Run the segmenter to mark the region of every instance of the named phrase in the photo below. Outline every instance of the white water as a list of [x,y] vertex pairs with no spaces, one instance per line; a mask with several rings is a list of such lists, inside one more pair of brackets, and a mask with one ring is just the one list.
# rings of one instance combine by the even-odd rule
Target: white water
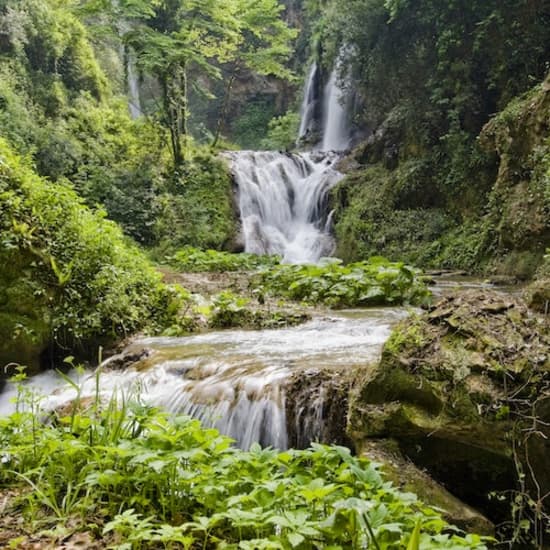
[[343,151],[349,148],[350,142],[350,133],[348,121],[348,113],[349,109],[348,100],[348,94],[346,90],[340,86],[338,76],[340,70],[340,62],[337,62],[336,66],[331,73],[329,81],[326,86],[324,94],[324,103],[323,138],[321,146],[321,150],[326,151]]
[[140,91],[139,86],[139,78],[136,69],[136,65],[135,54],[131,49],[127,49],[127,60],[126,64],[128,93],[130,114],[133,119],[137,119],[142,115]]
[[[146,347],[156,351],[152,357],[125,371],[109,371],[109,359],[100,369],[100,394],[107,399],[114,392],[139,395],[143,402],[176,413],[190,415],[234,438],[241,448],[247,449],[255,442],[283,449],[287,446],[285,390],[291,374],[313,369],[345,370],[357,365],[366,365],[378,360],[382,346],[388,337],[392,325],[407,314],[401,309],[373,309],[365,311],[341,312],[330,317],[316,319],[302,326],[289,329],[256,331],[223,331],[182,338],[151,338],[134,342],[127,351],[133,351]],[[46,397],[41,405],[47,410],[61,406],[75,398],[76,392],[53,373],[47,372],[31,380],[33,387],[41,387]],[[320,397],[313,408],[316,412],[303,420],[301,441],[315,440],[321,428],[323,401]],[[95,396],[96,376],[88,373],[80,377],[72,372],[72,378],[78,380],[83,398]],[[15,408],[10,399],[17,391],[10,385],[0,396],[0,414],[7,414]]]
[[316,263],[321,257],[333,254],[334,242],[330,232],[330,214],[327,210],[328,192],[343,176],[333,168],[338,159],[336,155],[306,153],[300,154],[288,154],[276,152],[259,152],[245,151],[228,153],[237,184],[242,225],[246,253],[280,255],[286,263]]
[[298,143],[306,138],[314,132],[316,111],[317,95],[316,85],[319,71],[317,63],[313,63],[306,82],[300,116],[301,116],[301,122],[298,137]]

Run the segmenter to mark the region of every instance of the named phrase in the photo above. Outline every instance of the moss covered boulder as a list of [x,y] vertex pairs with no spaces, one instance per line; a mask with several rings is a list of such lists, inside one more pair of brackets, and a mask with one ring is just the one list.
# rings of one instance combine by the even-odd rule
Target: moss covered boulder
[[386,345],[379,366],[368,372],[356,387],[350,410],[349,432],[361,452],[373,440],[395,440],[401,453],[442,483],[455,495],[499,521],[506,517],[510,505],[492,497],[493,493],[511,495],[510,491],[522,491],[543,509],[547,504],[542,497],[550,490],[548,467],[550,407],[550,334],[548,320],[535,314],[518,298],[490,291],[473,290],[448,295],[421,315],[414,316],[399,325]]

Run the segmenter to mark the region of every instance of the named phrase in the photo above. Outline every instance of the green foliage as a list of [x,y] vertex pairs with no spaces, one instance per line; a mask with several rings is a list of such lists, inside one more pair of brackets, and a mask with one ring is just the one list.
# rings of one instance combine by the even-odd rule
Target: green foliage
[[160,255],[170,254],[182,246],[190,245],[205,248],[214,248],[218,249],[229,246],[236,233],[236,224],[233,191],[233,182],[226,165],[209,152],[199,150],[173,178],[165,182],[165,189],[155,198],[156,218],[154,229]]
[[300,121],[300,117],[296,112],[289,111],[285,115],[272,119],[269,123],[269,129],[267,137],[262,142],[262,148],[270,150],[289,150],[294,148],[299,127]]
[[192,247],[186,247],[180,250],[168,259],[173,266],[182,271],[187,272],[221,272],[244,271],[251,271],[256,269],[261,266],[267,266],[276,265],[280,262],[280,258],[273,256],[261,256],[245,253],[234,254],[212,250],[203,250]]
[[396,170],[390,171],[378,165],[349,175],[333,190],[333,197],[336,204],[335,217],[335,230],[338,246],[337,253],[347,261],[354,261],[374,255],[381,254],[395,261],[399,260],[426,265],[433,265],[437,263],[433,258],[437,252],[431,247],[457,223],[437,203],[438,198],[436,193],[427,193],[428,183],[424,178],[429,170],[421,160],[405,162]]
[[[34,314],[45,322],[50,336],[58,346],[91,345],[121,337],[152,324],[165,325],[176,316],[182,298],[177,291],[167,287],[160,282],[160,276],[152,267],[141,252],[126,241],[118,227],[106,220],[104,212],[89,210],[68,184],[52,184],[37,176],[9,147],[4,141],[0,140],[0,254],[2,265],[15,267],[16,278],[11,278],[8,292],[17,297],[17,289],[32,289]],[[12,299],[17,312],[21,313],[21,307]],[[22,329],[32,331],[32,324]],[[15,361],[17,350],[12,350]]]
[[36,162],[38,171],[53,179],[68,178],[89,206],[103,205],[110,218],[122,225],[126,233],[143,244],[152,244],[155,237],[153,230],[156,216],[155,199],[164,183],[161,177],[162,164],[162,135],[157,126],[144,120],[132,121],[128,115],[126,101],[112,101],[107,104],[98,103],[87,94],[83,94],[74,101],[72,106],[59,113],[61,118],[48,123],[37,140]]
[[286,297],[291,299],[315,304],[319,303],[334,307],[370,306],[374,305],[407,303],[418,304],[426,300],[429,294],[425,286],[418,277],[419,272],[413,268],[402,263],[393,263],[381,257],[374,257],[367,261],[343,265],[337,260],[329,260],[319,265],[282,265],[263,270],[253,284],[264,292]]
[[458,269],[473,273],[482,271],[486,267],[488,253],[486,243],[486,226],[482,223],[465,220],[460,226],[453,228],[441,235],[436,237],[424,252],[424,261],[428,264],[438,268],[451,269]]
[[6,40],[0,43],[0,121],[2,136],[22,154],[31,154],[38,173],[54,181],[68,177],[89,206],[104,205],[110,218],[122,224],[126,233],[142,243],[152,244],[155,212],[153,200],[157,187],[162,185],[161,176],[165,165],[163,136],[157,124],[144,120],[133,122],[129,116],[126,98],[114,98],[98,63],[86,29],[70,9],[69,3],[50,0],[25,0],[21,2],[9,1],[0,14],[0,28],[9,30]]
[[231,131],[232,139],[241,147],[245,149],[255,149],[269,131],[269,125],[275,114],[273,102],[268,98],[259,97],[249,100],[243,107],[240,114],[231,122]]
[[[94,24],[95,42],[108,41],[111,56],[119,57],[119,35],[97,25],[106,22],[105,10],[113,8],[104,2],[88,2],[77,10],[73,2],[52,0],[8,0],[0,7],[0,29],[7,29],[0,40],[0,132],[19,153],[31,155],[38,173],[55,181],[68,178],[89,207],[103,206],[109,218],[121,224],[125,232],[140,243],[150,246],[160,243],[165,247],[168,239],[174,239],[176,245],[190,243],[205,246],[220,247],[231,239],[234,228],[230,181],[225,171],[208,155],[188,148],[189,166],[175,174],[171,172],[163,118],[145,117],[132,121],[129,115],[126,97],[113,97],[111,88],[119,87],[119,82],[107,82],[98,64],[89,35],[79,16]],[[132,9],[147,7],[145,3],[135,2]],[[118,6],[130,9],[130,4],[122,2]]]
[[228,113],[230,93],[234,82],[241,70],[263,75],[274,75],[289,79],[290,73],[283,64],[290,54],[290,41],[296,33],[290,30],[279,14],[285,8],[276,0],[228,0],[224,2],[191,2],[151,3],[143,1],[113,4],[115,21],[132,17],[132,28],[124,31],[124,40],[136,53],[138,66],[143,73],[150,75],[160,84],[160,119],[170,132],[170,144],[176,168],[186,161],[189,143],[188,139],[189,97],[190,78],[203,81],[220,79],[224,73],[220,67],[225,67],[227,76],[222,105],[214,140],[214,146],[219,138],[222,125]]
[[0,442],[2,449],[0,481],[4,487],[28,487],[21,500],[26,518],[35,524],[61,528],[69,523],[100,535],[111,547],[132,549],[164,547],[258,549],[362,548],[368,545],[383,550],[420,547],[424,549],[487,549],[484,540],[474,534],[465,536],[445,522],[438,513],[421,503],[414,495],[401,492],[385,480],[375,464],[365,459],[353,457],[347,448],[315,445],[308,450],[280,452],[255,446],[247,453],[233,448],[230,441],[214,430],[202,429],[198,422],[185,417],[172,418],[131,401],[112,401],[106,408],[95,402],[86,413],[80,412],[77,401],[65,416],[57,416],[56,421],[39,425],[36,414],[21,412],[0,420]]
[[225,291],[213,297],[209,313],[209,326],[216,328],[228,328],[238,326],[245,326],[250,322],[252,314],[248,307],[249,299],[236,295],[230,291]]
[[[351,0],[307,3],[312,17],[317,14],[317,59],[329,71],[342,44],[347,44],[344,69],[352,76],[362,107],[355,114],[355,122],[364,132],[373,132],[356,159],[365,166],[365,180],[377,178],[382,191],[378,195],[389,197],[383,208],[368,201],[372,188],[362,193],[356,190],[348,205],[355,213],[341,212],[337,229],[340,252],[346,259],[377,253],[406,260],[431,258],[430,240],[445,241],[445,233],[461,224],[482,227],[483,233],[474,245],[476,259],[460,257],[460,263],[482,268],[482,257],[504,255],[516,249],[534,251],[538,258],[546,242],[548,207],[540,208],[544,193],[540,175],[544,168],[544,120],[548,120],[548,110],[534,91],[508,105],[511,99],[529,90],[547,74],[550,51],[550,18],[544,2],[487,0],[459,2],[392,0]],[[501,128],[509,126],[497,148],[483,148],[478,136],[492,116],[504,109],[497,119]],[[373,176],[374,166],[386,169],[387,173]],[[403,240],[403,256],[398,241]]]
[[294,75],[285,64],[292,53],[291,42],[297,35],[296,30],[289,27],[282,15],[285,6],[277,0],[237,0],[237,11],[239,15],[239,32],[240,36],[239,45],[230,56],[228,61],[222,66],[222,73],[226,83],[224,87],[223,98],[216,131],[213,142],[215,146],[231,109],[231,99],[235,82],[239,80],[250,80],[253,75],[277,77],[286,80],[292,80]]
[[33,81],[33,85],[37,87],[36,94],[40,104],[50,113],[56,111],[65,90],[70,94],[77,94],[83,89],[89,90],[98,99],[108,92],[106,80],[98,64],[88,37],[87,30],[71,9],[71,3],[67,0],[5,0],[0,7],[0,20],[2,27],[2,41],[0,41],[0,55],[16,60],[28,68]]

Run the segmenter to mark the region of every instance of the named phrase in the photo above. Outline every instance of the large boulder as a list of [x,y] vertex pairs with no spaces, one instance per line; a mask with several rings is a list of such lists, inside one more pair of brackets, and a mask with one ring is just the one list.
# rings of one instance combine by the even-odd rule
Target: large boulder
[[550,335],[548,319],[532,313],[519,298],[484,290],[470,290],[446,296],[424,313],[401,322],[384,348],[381,362],[375,370],[369,369],[357,386],[351,403],[348,430],[360,452],[365,451],[372,440],[395,440],[402,454],[448,488],[454,495],[490,516],[495,521],[504,520],[510,505],[495,498],[495,494],[528,493],[539,508],[550,507],[543,497],[550,491],[548,466],[550,411]]

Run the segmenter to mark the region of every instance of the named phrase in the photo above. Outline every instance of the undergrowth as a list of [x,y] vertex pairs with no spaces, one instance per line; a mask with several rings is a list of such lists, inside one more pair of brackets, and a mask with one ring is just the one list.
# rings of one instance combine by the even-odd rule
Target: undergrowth
[[333,307],[371,306],[384,304],[421,303],[428,298],[429,292],[419,277],[420,272],[400,262],[392,262],[380,257],[373,257],[367,261],[343,265],[338,259],[329,259],[318,265],[281,265],[262,270],[256,280],[252,283],[259,291],[313,304],[323,304]]
[[270,549],[361,548],[425,550],[451,548],[486,549],[485,541],[476,535],[465,535],[445,522],[437,512],[421,503],[414,495],[401,492],[384,479],[375,463],[352,456],[347,448],[316,445],[305,451],[263,449],[256,445],[247,453],[234,448],[231,440],[187,417],[172,417],[133,401],[114,397],[108,405],[101,405],[98,398],[84,412],[79,397],[65,413],[51,414],[46,421],[35,404],[0,420],[0,444],[3,450],[0,465],[0,484],[7,489],[26,487],[13,514],[23,515],[31,532],[55,533],[62,538],[67,532],[84,531],[109,547],[118,549],[179,548]]
[[184,272],[216,272],[249,271],[254,270],[261,266],[272,266],[280,263],[280,258],[277,256],[259,256],[254,254],[244,253],[237,254],[212,250],[203,250],[189,246],[177,251],[174,255],[167,258],[171,265]]

